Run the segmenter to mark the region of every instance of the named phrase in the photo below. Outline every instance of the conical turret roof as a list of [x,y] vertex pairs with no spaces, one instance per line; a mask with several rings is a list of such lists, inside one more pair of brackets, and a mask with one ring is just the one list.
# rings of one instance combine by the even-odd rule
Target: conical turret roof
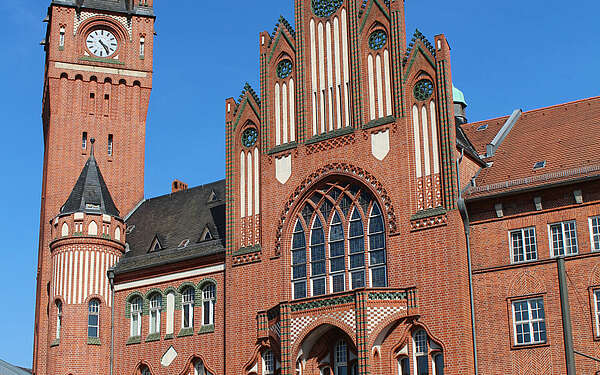
[[94,153],[93,138],[92,141],[92,149],[90,155],[69,197],[66,202],[62,207],[60,213],[62,215],[78,212],[82,212],[94,214],[104,214],[116,217],[119,217],[119,213],[107,187],[95,158]]

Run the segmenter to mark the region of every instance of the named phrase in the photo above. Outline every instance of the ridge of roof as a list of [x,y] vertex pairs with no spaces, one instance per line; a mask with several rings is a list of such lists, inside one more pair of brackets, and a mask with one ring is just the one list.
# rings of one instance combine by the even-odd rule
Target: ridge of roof
[[225,182],[225,179],[221,179],[216,181],[196,186],[185,190],[181,190],[176,192],[173,192],[150,198],[145,199],[139,203],[140,207],[143,204],[160,199],[169,198],[174,197],[172,196],[182,195],[186,193],[194,192],[194,191],[218,185]]

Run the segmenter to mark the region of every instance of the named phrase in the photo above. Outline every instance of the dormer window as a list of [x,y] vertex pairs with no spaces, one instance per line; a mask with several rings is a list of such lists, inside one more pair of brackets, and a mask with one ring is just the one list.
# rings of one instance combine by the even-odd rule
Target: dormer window
[[158,236],[155,236],[155,237],[150,248],[149,252],[159,251],[163,248],[158,238]]
[[213,238],[213,237],[208,227],[206,227],[203,232],[200,239],[200,242],[212,240]]
[[219,199],[215,191],[213,189],[210,194],[208,199],[208,203],[212,203],[213,202],[219,201]]
[[189,239],[186,239],[182,241],[181,242],[178,247],[180,249],[187,247],[190,241]]

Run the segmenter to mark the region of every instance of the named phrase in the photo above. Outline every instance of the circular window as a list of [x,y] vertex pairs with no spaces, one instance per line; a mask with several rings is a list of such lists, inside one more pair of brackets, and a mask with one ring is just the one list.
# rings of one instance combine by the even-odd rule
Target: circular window
[[258,137],[258,133],[256,129],[254,128],[248,128],[243,132],[242,137],[242,142],[243,146],[248,147],[250,147],[254,146],[256,142]]
[[386,43],[387,39],[387,34],[382,30],[376,30],[370,35],[369,40],[369,44],[370,48],[374,50],[378,50],[382,48]]
[[277,66],[276,70],[277,72],[277,76],[282,79],[284,79],[288,77],[291,73],[292,69],[292,63],[290,60],[286,59],[287,60],[282,60]]
[[312,0],[312,6],[313,12],[316,16],[321,17],[328,17],[332,14],[339,9],[343,2],[343,0]]
[[428,99],[432,96],[433,92],[433,84],[430,80],[426,79],[425,79],[418,81],[414,88],[414,93],[413,91],[415,98],[419,101],[423,101]]

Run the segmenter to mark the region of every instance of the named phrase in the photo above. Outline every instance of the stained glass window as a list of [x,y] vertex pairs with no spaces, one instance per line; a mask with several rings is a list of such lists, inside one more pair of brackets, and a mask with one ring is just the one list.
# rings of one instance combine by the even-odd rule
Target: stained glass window
[[433,84],[430,80],[426,79],[425,79],[418,81],[414,88],[413,92],[416,100],[420,101],[424,101],[428,99],[432,96],[433,92]]
[[321,17],[328,17],[332,14],[339,9],[339,7],[343,4],[343,0],[312,0],[312,6],[313,12],[316,16]]
[[254,128],[248,128],[243,132],[242,137],[242,143],[244,147],[253,147],[256,142],[258,137],[258,133],[256,129]]
[[366,287],[387,287],[385,226],[383,214],[379,205],[368,190],[359,184],[328,182],[319,185],[304,203],[295,221],[291,238],[291,268],[292,294],[295,299]]
[[278,64],[276,69],[277,75],[280,79],[284,79],[288,77],[291,74],[292,70],[292,62],[288,59],[284,59],[286,60],[283,60]]
[[378,50],[380,49],[386,44],[387,40],[387,34],[382,30],[375,30],[369,37],[369,47],[374,50]]

